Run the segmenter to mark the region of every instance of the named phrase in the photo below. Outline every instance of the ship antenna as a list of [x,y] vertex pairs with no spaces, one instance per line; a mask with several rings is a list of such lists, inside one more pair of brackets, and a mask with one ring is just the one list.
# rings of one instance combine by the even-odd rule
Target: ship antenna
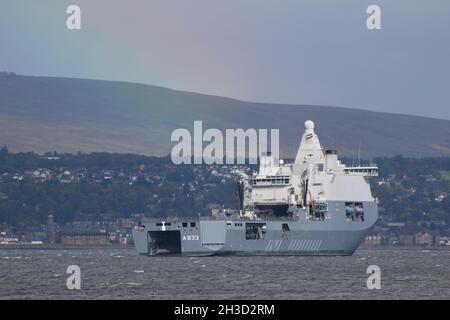
[[361,166],[361,158],[360,156],[361,152],[360,148],[361,150],[361,142],[359,142],[358,147],[358,166]]
[[293,152],[293,157],[295,163],[296,154],[295,145],[294,143],[293,143],[291,144]]

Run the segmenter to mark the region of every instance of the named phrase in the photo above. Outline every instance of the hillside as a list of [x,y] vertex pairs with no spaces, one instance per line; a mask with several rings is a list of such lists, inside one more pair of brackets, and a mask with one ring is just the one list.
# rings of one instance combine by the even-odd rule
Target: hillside
[[164,155],[171,151],[170,133],[177,128],[188,128],[192,133],[194,120],[203,120],[203,128],[280,128],[281,155],[292,157],[298,145],[304,121],[308,119],[314,120],[322,144],[329,147],[336,146],[340,153],[350,156],[361,146],[361,157],[386,156],[397,154],[416,157],[425,156],[450,156],[450,121],[415,116],[381,113],[338,107],[298,105],[282,105],[247,102],[226,98],[172,90],[154,86],[120,82],[59,78],[21,76],[0,73],[0,145],[7,145],[11,151],[35,151],[41,153],[46,151],[71,152],[82,151],[86,152],[99,151],[153,155]]

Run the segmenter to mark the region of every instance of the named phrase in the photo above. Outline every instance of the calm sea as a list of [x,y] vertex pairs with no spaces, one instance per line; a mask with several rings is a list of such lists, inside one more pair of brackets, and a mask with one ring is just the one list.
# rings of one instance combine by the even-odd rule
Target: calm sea
[[[0,250],[0,299],[431,299],[450,299],[450,250],[440,249],[436,250],[406,249],[358,250],[352,257],[205,257],[146,257],[138,255],[134,250],[91,249],[87,250]],[[366,284],[367,277],[366,270],[369,265],[378,265],[381,269],[381,290],[368,290]],[[81,270],[81,290],[68,290],[66,286],[67,277],[66,270],[69,265],[78,265]]]

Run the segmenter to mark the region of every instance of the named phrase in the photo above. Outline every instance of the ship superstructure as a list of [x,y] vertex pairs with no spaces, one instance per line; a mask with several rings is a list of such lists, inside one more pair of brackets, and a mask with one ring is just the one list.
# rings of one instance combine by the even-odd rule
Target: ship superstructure
[[226,254],[278,254],[323,255],[352,254],[363,240],[369,228],[376,222],[378,215],[376,199],[372,196],[368,178],[379,175],[377,165],[360,166],[345,166],[338,159],[336,150],[323,150],[312,121],[308,120],[305,124],[305,128],[294,163],[285,163],[281,160],[274,159],[270,153],[260,157],[259,171],[249,175],[241,173],[237,182],[238,210],[224,210],[220,217],[210,218],[158,220],[145,223],[133,230],[134,242],[139,253],[151,255],[166,254],[203,255]]

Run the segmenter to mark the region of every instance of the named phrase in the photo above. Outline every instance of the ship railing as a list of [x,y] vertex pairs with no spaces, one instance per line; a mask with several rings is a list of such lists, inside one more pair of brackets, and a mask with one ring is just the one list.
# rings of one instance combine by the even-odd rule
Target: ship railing
[[141,223],[158,223],[163,221],[168,222],[187,222],[204,221],[227,220],[255,221],[259,220],[272,221],[294,221],[298,219],[296,217],[288,216],[281,216],[277,217],[273,216],[262,216],[260,215],[256,217],[252,217],[236,215],[227,216],[223,215],[218,216],[177,216],[156,218],[158,217],[152,218],[144,218]]
[[367,176],[374,176],[374,177],[378,176],[378,168],[376,164],[371,164],[367,165],[357,165],[345,166],[343,169],[345,174],[353,174]]

